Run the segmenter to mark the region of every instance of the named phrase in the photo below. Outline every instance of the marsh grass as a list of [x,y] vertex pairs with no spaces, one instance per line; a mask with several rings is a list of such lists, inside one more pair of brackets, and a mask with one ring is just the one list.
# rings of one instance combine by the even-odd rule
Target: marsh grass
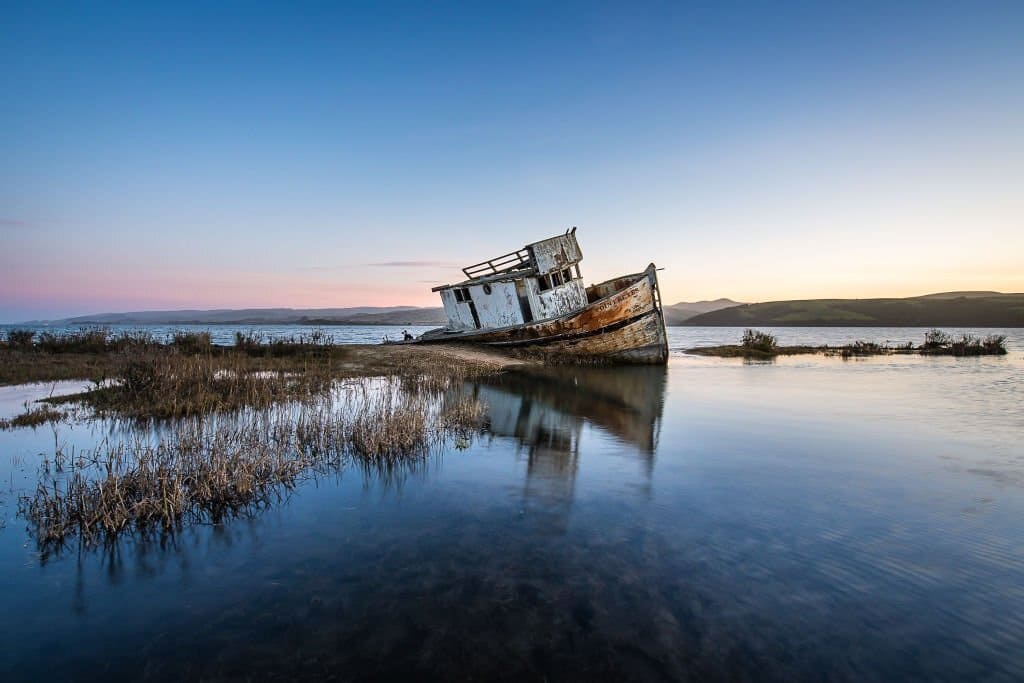
[[861,340],[857,340],[851,344],[842,346],[833,351],[825,352],[829,355],[833,355],[837,354],[846,359],[854,357],[866,357],[887,354],[895,350],[877,343]]
[[51,353],[109,353],[152,348],[161,346],[160,341],[150,333],[145,331],[127,331],[116,334],[107,328],[95,327],[72,332],[61,333],[43,332],[38,335],[34,344],[37,349]]
[[0,419],[0,430],[7,430],[22,427],[35,427],[45,424],[63,421],[67,416],[66,412],[56,409],[49,405],[45,404],[33,407],[26,403],[24,412],[10,419]]
[[1005,347],[1005,335],[991,335],[984,338],[980,338],[967,334],[955,339],[947,336],[943,344],[930,347],[926,349],[922,349],[922,353],[937,355],[950,355],[960,357],[990,355],[1004,355],[1008,352]]
[[441,422],[445,428],[455,431],[475,431],[482,426],[486,413],[486,405],[474,397],[462,397],[446,404],[440,416]]
[[777,347],[777,338],[772,334],[749,328],[745,330],[741,339],[741,346],[746,350],[750,352],[764,354],[771,354]]
[[169,344],[182,353],[191,354],[210,353],[213,347],[211,334],[207,331],[201,332],[183,332],[179,331],[174,333]]
[[458,355],[439,346],[432,347],[393,345],[337,345],[325,332],[317,330],[285,339],[267,340],[258,332],[238,332],[233,346],[213,345],[209,332],[176,332],[164,344],[145,332],[113,334],[104,328],[93,328],[61,334],[43,332],[32,343],[32,336],[16,334],[0,344],[0,385],[71,379],[80,379],[97,383],[121,378],[138,369],[139,365],[156,363],[159,357],[196,356],[206,358],[205,363],[233,371],[328,375],[335,378],[459,374],[496,371],[504,364],[480,359],[452,358]]
[[[149,419],[169,419],[236,410],[240,408],[266,408],[278,403],[315,400],[328,394],[337,379],[351,373],[352,369],[322,347],[318,347],[326,354],[318,357],[254,358],[245,353],[198,354],[188,355],[163,349],[126,355],[114,373],[113,381],[107,378],[94,380],[93,388],[85,392],[46,400],[53,404],[80,403],[93,409],[96,415]],[[399,379],[408,394],[436,394],[449,388],[452,383],[497,372],[496,367],[480,364],[456,363],[446,356],[434,354],[408,354],[403,363],[386,367],[388,372]],[[363,371],[374,368],[368,364],[356,370]]]
[[233,517],[252,514],[284,498],[301,480],[354,465],[368,474],[377,472],[391,481],[400,473],[421,466],[431,452],[454,436],[464,441],[480,428],[486,408],[477,401],[468,399],[446,404],[439,392],[411,391],[397,378],[347,382],[314,401],[178,420],[160,432],[140,430],[131,438],[105,442],[93,451],[54,455],[55,469],[44,463],[35,494],[19,499],[19,511],[41,549],[49,553],[74,537],[89,545],[111,541],[126,533],[174,533],[185,524],[220,523]]
[[23,349],[32,347],[35,334],[34,330],[26,329],[16,329],[8,331],[5,342],[9,348]]
[[351,412],[345,421],[343,435],[350,445],[353,452],[364,459],[377,460],[421,454],[427,449],[431,435],[430,430],[430,409],[426,402],[424,394],[408,394],[398,391],[386,390],[365,398]]
[[463,443],[481,426],[485,409],[474,401],[445,402],[442,398],[463,380],[501,372],[502,362],[481,354],[462,355],[440,347],[336,346],[322,333],[265,343],[254,333],[239,336],[234,347],[213,346],[209,333],[177,333],[165,344],[145,335],[111,335],[107,330],[95,329],[62,335],[43,334],[25,348],[3,348],[0,381],[88,377],[94,385],[83,393],[46,399],[19,422],[59,420],[66,415],[52,405],[81,405],[80,414],[124,424],[122,432],[133,436],[104,442],[94,450],[67,454],[56,447],[52,459],[43,460],[35,493],[19,499],[19,510],[44,553],[59,548],[71,537],[90,545],[115,540],[123,533],[172,533],[189,523],[217,523],[234,516],[251,514],[283,498],[302,479],[356,464],[367,475],[378,472],[394,483],[407,471],[422,466],[433,449],[454,435]]
[[769,359],[781,355],[822,354],[846,359],[881,355],[906,354],[966,356],[1003,355],[1007,353],[1004,335],[991,335],[982,339],[966,333],[957,339],[941,330],[933,329],[927,332],[921,345],[915,347],[912,342],[898,345],[886,345],[860,340],[847,345],[835,346],[824,345],[820,346],[776,346],[775,336],[749,329],[744,334],[740,344],[686,349],[690,354],[722,357],[741,357],[749,359]]
[[99,386],[82,394],[61,398],[60,401],[78,401],[93,408],[97,414],[142,418],[176,418],[232,410],[243,407],[265,408],[282,401],[301,400],[321,395],[331,387],[331,377],[326,368],[296,372],[283,369],[267,370],[256,368],[237,357],[214,358],[208,355],[186,355],[170,353],[158,353],[131,358],[122,366],[118,381]]

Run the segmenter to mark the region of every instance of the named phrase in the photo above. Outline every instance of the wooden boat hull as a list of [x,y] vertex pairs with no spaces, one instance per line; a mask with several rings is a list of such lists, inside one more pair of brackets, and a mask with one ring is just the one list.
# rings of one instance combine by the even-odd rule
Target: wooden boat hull
[[453,341],[479,343],[500,347],[523,348],[565,357],[594,358],[623,362],[665,364],[668,357],[668,347],[655,267],[652,263],[644,272],[618,278],[587,288],[592,301],[586,307],[567,316],[521,325],[489,330],[454,331],[442,329],[426,333],[416,342],[423,343]]

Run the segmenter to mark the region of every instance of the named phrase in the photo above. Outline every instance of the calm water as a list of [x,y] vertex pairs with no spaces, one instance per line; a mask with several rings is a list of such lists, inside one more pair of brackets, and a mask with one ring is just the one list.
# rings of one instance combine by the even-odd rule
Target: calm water
[[[888,357],[851,361],[804,356],[756,364],[683,355],[678,348],[737,340],[740,331],[727,328],[674,328],[670,368],[566,369],[539,377],[510,376],[462,386],[458,393],[476,396],[488,404],[488,432],[466,448],[445,450],[406,475],[385,479],[353,469],[303,484],[283,503],[223,526],[190,527],[172,541],[129,539],[112,548],[41,556],[17,513],[17,497],[34,491],[36,470],[54,447],[91,448],[114,428],[105,422],[0,432],[0,514],[0,575],[4,580],[1,665],[5,680],[336,678],[739,680],[1023,680],[1024,663],[1024,330],[1010,331],[1009,357],[974,359]],[[778,329],[781,343],[921,340],[923,330]],[[15,413],[23,400],[50,387],[0,389],[0,412]]]
[[[249,325],[113,325],[104,327],[115,333],[144,331],[161,340],[169,340],[176,331],[197,332],[209,332],[214,343],[226,345],[234,344],[236,332],[259,335],[264,340],[308,337],[316,331],[338,344],[367,344],[380,343],[385,337],[399,340],[404,329],[417,336],[433,327],[427,326],[329,325],[325,326],[277,325],[253,326]],[[860,340],[895,343],[922,342],[927,328],[868,328],[862,327],[782,328],[760,327],[777,335],[780,344],[842,344]],[[743,331],[743,327],[669,327],[668,331],[671,348],[675,351],[701,346],[738,343]],[[946,331],[957,335],[965,332],[983,336],[987,334],[998,333],[1006,335],[1015,349],[1024,350],[1024,329],[990,329],[946,328]],[[40,332],[63,334],[88,328],[76,326],[41,326],[33,328]],[[24,325],[0,325],[0,336],[5,336],[11,329],[25,329]]]

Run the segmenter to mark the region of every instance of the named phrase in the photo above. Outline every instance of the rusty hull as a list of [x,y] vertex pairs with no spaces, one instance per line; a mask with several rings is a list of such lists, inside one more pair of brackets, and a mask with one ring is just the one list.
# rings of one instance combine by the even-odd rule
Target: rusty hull
[[533,347],[561,355],[601,357],[627,362],[650,363],[666,363],[668,356],[667,338],[657,286],[656,269],[652,263],[644,272],[619,278],[588,288],[588,293],[601,293],[620,287],[622,288],[594,301],[578,312],[559,318],[492,330],[480,331],[427,333],[420,341],[464,341],[504,347]]

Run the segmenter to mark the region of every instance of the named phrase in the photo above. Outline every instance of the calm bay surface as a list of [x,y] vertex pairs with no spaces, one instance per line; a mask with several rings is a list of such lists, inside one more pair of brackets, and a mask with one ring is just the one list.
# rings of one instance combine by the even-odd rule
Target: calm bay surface
[[[709,680],[1023,680],[1024,664],[1024,330],[974,330],[1008,335],[1009,356],[964,359],[899,356],[849,360],[804,355],[759,363],[688,356],[681,349],[738,341],[741,329],[670,328],[672,358],[668,368],[562,368],[542,376],[509,375],[462,385],[458,392],[488,404],[487,430],[469,443],[452,444],[407,471],[384,474],[354,467],[306,481],[276,504],[226,524],[188,527],[171,539],[127,537],[113,546],[41,553],[18,513],[18,498],[34,493],[38,471],[56,447],[91,449],[121,427],[102,421],[0,432],[0,573],[4,583],[1,666],[5,680],[321,679],[409,678]],[[923,328],[780,328],[780,344],[921,341]],[[0,413],[7,416],[50,387],[0,387]],[[378,340],[403,328],[326,328],[339,343]]]

